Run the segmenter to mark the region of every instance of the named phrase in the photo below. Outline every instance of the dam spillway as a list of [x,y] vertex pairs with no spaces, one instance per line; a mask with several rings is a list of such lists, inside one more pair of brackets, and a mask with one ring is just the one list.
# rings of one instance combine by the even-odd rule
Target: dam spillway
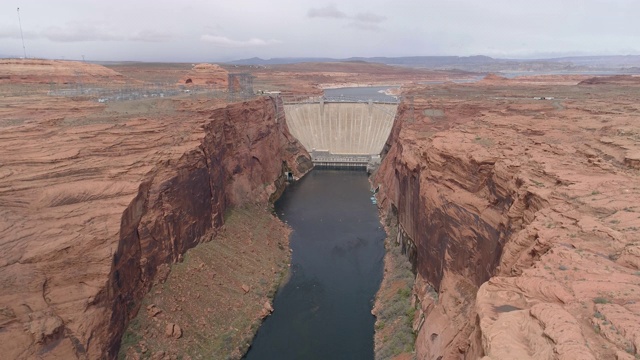
[[338,99],[334,100],[323,98],[315,101],[293,102],[284,102],[284,110],[288,127],[292,135],[298,139],[311,155],[315,165],[340,166],[365,166],[378,158],[391,131],[397,108],[397,103],[387,102],[362,101]]

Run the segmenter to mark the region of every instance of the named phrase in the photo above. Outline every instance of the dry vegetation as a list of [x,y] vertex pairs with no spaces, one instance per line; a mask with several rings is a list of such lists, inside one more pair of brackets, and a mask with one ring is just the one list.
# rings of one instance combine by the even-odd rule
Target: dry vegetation
[[[200,359],[239,359],[246,351],[264,316],[269,313],[271,300],[279,284],[288,270],[289,256],[288,236],[289,230],[267,209],[256,207],[247,207],[229,211],[223,231],[210,241],[190,250],[185,254],[183,262],[173,265],[167,278],[154,286],[144,301],[138,316],[132,320],[123,338],[119,357],[123,359],[147,359],[153,356]],[[171,324],[177,324],[181,330],[181,337],[174,333],[167,335],[167,327]]]
[[401,355],[403,359],[415,359],[414,353],[415,334],[413,330],[413,325],[415,314],[415,307],[412,300],[412,290],[415,276],[412,271],[408,257],[402,253],[402,246],[396,243],[397,232],[396,227],[387,227],[388,235],[385,241],[384,279],[376,296],[374,311],[376,317],[375,330],[375,359],[391,359]]

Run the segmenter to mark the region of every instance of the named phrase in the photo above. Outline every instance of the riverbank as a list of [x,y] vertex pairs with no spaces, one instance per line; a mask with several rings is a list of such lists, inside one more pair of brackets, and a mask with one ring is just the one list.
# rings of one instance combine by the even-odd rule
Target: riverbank
[[[396,359],[408,360],[415,359],[415,334],[413,328],[415,313],[415,304],[413,300],[413,288],[415,276],[412,270],[411,264],[407,255],[403,253],[401,245],[398,241],[397,221],[387,220],[386,228],[387,234],[385,242],[384,272],[383,279],[376,296],[372,313],[376,316],[374,342],[375,359]],[[390,225],[391,221],[396,225]]]
[[188,251],[183,257],[183,261],[172,266],[169,276],[160,277],[143,301],[141,310],[131,322],[123,337],[119,359],[169,359],[179,355],[184,359],[192,358],[239,359],[246,351],[263,319],[272,312],[271,301],[280,283],[287,272],[290,259],[289,242],[290,229],[276,218],[268,208],[256,206],[231,209],[225,217],[225,224],[221,232],[211,240]]

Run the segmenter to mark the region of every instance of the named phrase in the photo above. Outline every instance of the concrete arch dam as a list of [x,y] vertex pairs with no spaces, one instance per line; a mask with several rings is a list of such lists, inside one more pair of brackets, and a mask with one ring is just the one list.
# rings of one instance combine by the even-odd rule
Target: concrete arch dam
[[312,102],[284,103],[284,109],[289,130],[302,144],[311,155],[315,166],[357,167],[374,166],[379,162],[381,152],[385,143],[391,132],[397,109],[397,103],[349,101],[340,100],[334,101],[324,99]]

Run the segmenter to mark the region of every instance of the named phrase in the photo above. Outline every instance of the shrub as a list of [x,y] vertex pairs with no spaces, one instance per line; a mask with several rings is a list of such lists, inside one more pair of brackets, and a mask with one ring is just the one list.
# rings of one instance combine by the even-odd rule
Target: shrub
[[404,287],[398,290],[398,294],[400,297],[405,299],[410,297],[411,293],[411,289]]
[[594,317],[599,319],[603,319],[604,317],[600,312],[596,311],[594,314]]

